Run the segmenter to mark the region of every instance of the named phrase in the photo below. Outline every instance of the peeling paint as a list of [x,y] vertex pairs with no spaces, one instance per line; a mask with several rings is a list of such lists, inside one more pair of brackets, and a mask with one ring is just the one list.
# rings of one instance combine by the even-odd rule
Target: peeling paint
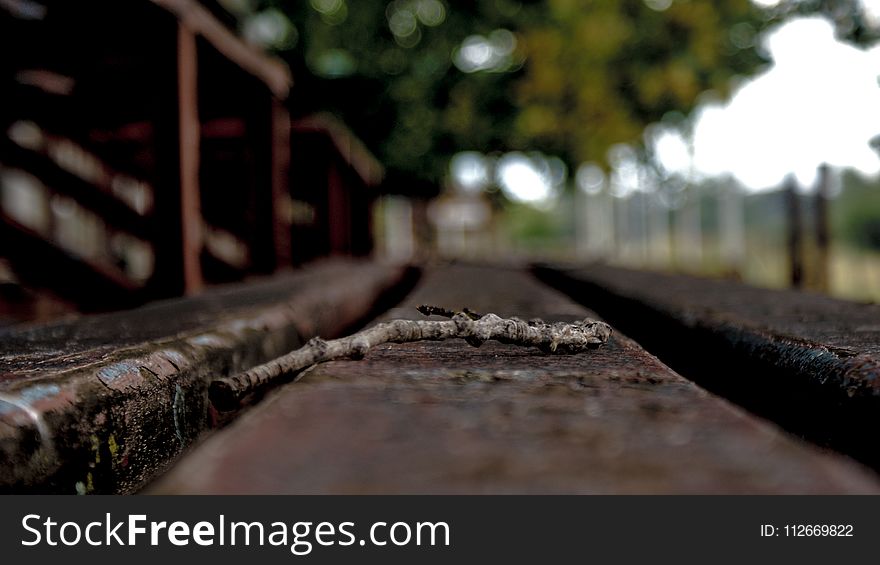
[[176,371],[180,371],[180,370],[189,363],[186,357],[178,351],[171,349],[166,349],[161,352],[161,356],[168,362],[173,365]]
[[175,433],[180,445],[183,447],[185,443],[181,426],[185,419],[185,396],[182,388],[179,384],[175,384],[175,393],[172,408]]
[[40,400],[58,395],[60,392],[60,387],[56,385],[52,384],[50,385],[33,385],[18,392],[14,395],[0,393],[0,415],[6,414],[20,410],[27,411],[25,407],[29,407],[34,403]]
[[52,384],[47,385],[33,385],[21,391],[19,395],[23,400],[29,404],[31,404],[39,400],[59,394],[60,390],[59,386]]
[[123,361],[101,368],[97,373],[98,378],[105,384],[109,386],[116,381],[126,377],[136,377],[140,379],[140,372],[139,363],[130,361]]

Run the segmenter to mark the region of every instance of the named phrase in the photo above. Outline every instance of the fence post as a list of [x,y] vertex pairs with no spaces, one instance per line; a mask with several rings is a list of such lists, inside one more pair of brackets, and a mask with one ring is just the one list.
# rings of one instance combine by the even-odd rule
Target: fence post
[[815,197],[815,226],[817,253],[816,278],[816,289],[827,293],[830,289],[830,266],[829,262],[830,248],[829,208],[831,181],[830,168],[826,163],[819,166],[818,185]]
[[792,287],[800,289],[803,285],[803,248],[800,203],[796,182],[794,177],[790,175],[785,180],[785,190],[788,218],[788,250],[790,269],[790,282]]

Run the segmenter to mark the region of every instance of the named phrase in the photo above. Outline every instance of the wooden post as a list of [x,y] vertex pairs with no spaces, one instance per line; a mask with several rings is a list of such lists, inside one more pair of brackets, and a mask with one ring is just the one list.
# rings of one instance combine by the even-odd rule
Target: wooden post
[[830,249],[829,208],[831,182],[830,167],[826,164],[819,166],[818,185],[815,197],[815,225],[817,258],[816,271],[816,289],[823,292],[830,292],[830,267],[829,263]]
[[330,160],[330,165],[327,172],[328,218],[327,216],[330,244],[330,252],[334,255],[348,255],[351,251],[351,245],[349,229],[350,221],[350,200],[345,192],[352,187],[346,186],[340,164],[337,157],[333,156]]
[[161,55],[161,64],[156,65],[157,96],[152,118],[155,134],[153,144],[155,168],[151,184],[155,187],[153,212],[150,217],[150,239],[155,255],[155,267],[146,292],[149,299],[176,296],[197,290],[201,277],[199,263],[194,261],[193,236],[200,234],[201,224],[198,196],[198,174],[199,132],[196,93],[196,42],[192,32],[173,16],[169,15],[158,32],[160,41],[155,48]]
[[300,265],[316,258],[331,254],[330,234],[329,227],[331,216],[328,189],[329,153],[326,147],[326,139],[318,133],[305,131],[294,126],[291,138],[291,165],[289,178],[290,182],[289,188],[292,202],[295,206],[306,206],[311,208],[311,216],[308,220],[294,219],[291,228],[291,250],[292,260],[295,265]]
[[273,98],[272,105],[272,182],[273,234],[275,253],[275,264],[276,268],[290,267],[292,261],[291,242],[291,219],[289,214],[290,196],[289,174],[291,155],[290,137],[291,133],[291,122],[289,113],[280,101]]
[[349,253],[356,257],[369,256],[373,251],[373,212],[375,201],[370,187],[364,186],[355,180],[359,186],[354,187],[348,192],[349,214]]
[[249,248],[252,271],[265,274],[271,273],[284,264],[289,264],[289,230],[284,243],[284,224],[289,229],[289,222],[283,224],[284,216],[282,212],[288,208],[283,200],[289,188],[287,182],[287,171],[290,155],[289,140],[283,139],[285,132],[289,137],[289,123],[286,112],[261,84],[259,88],[249,90],[248,105],[246,112],[248,126],[246,137],[248,149],[248,209],[243,224],[246,231],[245,238]]
[[788,250],[790,269],[790,283],[793,288],[801,288],[803,284],[803,248],[800,203],[796,182],[792,175],[786,178],[785,190],[788,216]]
[[197,81],[198,65],[196,37],[183,23],[178,23],[178,93],[179,117],[180,183],[180,195],[182,231],[183,273],[184,294],[191,294],[199,291],[203,286],[200,258],[203,242],[203,224],[200,207],[199,166],[200,142],[200,126],[198,110]]

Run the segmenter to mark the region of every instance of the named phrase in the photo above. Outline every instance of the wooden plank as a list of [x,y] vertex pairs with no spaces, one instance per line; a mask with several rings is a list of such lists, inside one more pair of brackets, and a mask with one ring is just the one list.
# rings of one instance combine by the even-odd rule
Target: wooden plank
[[[489,342],[477,350],[458,340],[381,346],[359,361],[340,361],[320,365],[294,384],[286,385],[232,425],[208,439],[148,490],[157,493],[879,493],[877,478],[843,458],[821,452],[713,396],[673,372],[619,331],[607,346],[593,352],[568,356],[546,356],[537,351]],[[403,308],[394,309],[384,317],[415,317],[414,306],[425,302],[525,317],[540,316],[547,320],[571,320],[592,314],[518,269],[449,266],[429,270]]]
[[880,451],[877,447],[876,434],[880,418],[880,306],[839,300],[820,294],[783,290],[760,289],[729,280],[714,280],[593,265],[585,268],[544,268],[539,271],[540,276],[584,304],[593,307],[689,378],[811,441],[844,452],[873,467],[880,468]]
[[212,289],[198,296],[155,303],[133,311],[86,317],[71,321],[19,329],[0,329],[0,492],[129,493],[158,474],[219,419],[206,398],[211,379],[237,372],[286,352],[316,334],[336,334],[364,318],[381,298],[405,282],[406,269],[364,262],[335,261],[260,282]]
[[381,184],[385,175],[385,170],[383,166],[369,150],[360,139],[341,122],[331,114],[319,113],[296,120],[292,124],[293,131],[299,134],[313,134],[325,137],[331,142],[333,149],[342,159],[358,176],[366,187],[374,188]]

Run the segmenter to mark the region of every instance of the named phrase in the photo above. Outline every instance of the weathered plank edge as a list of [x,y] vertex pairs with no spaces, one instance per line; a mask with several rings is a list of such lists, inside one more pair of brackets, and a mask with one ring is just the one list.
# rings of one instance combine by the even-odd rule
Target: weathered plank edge
[[322,277],[317,274],[304,289],[284,301],[257,309],[249,315],[223,320],[214,327],[175,336],[161,342],[125,348],[92,365],[28,380],[20,387],[6,388],[0,398],[0,493],[131,493],[160,473],[195,442],[201,434],[217,422],[217,414],[208,401],[207,390],[212,378],[233,374],[289,351],[314,335],[333,336],[372,315],[375,305],[411,282],[412,269],[361,262],[348,266],[348,276]]
[[880,469],[880,456],[874,433],[880,423],[880,359],[865,353],[842,351],[832,346],[795,336],[778,334],[746,321],[733,321],[705,312],[686,311],[628,294],[589,278],[586,268],[551,265],[533,265],[533,272],[541,280],[604,316],[676,370],[712,392],[778,424],[788,431],[815,443],[847,454],[876,469]]
[[[878,493],[876,477],[841,457],[824,454],[680,377],[632,340],[617,331],[609,345],[587,356],[539,356],[535,352],[489,343],[478,349],[454,342],[391,345],[373,350],[361,361],[320,364],[297,384],[280,387],[267,401],[203,443],[148,489],[151,494],[257,494],[382,493],[411,494],[566,493],[807,494]],[[387,313],[383,320],[414,316],[416,304],[468,304],[484,312],[516,307],[525,316],[581,317],[587,313],[559,293],[530,279],[522,271],[467,270],[449,265],[425,270],[419,285],[400,307]]]

